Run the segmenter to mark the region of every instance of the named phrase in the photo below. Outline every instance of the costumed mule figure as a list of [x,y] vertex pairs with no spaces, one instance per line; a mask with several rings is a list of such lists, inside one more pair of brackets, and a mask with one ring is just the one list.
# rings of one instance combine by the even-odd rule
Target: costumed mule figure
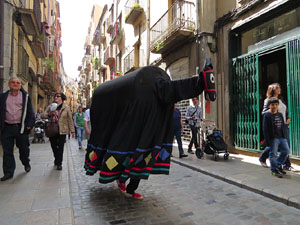
[[[100,170],[99,183],[108,183],[116,180],[124,186],[119,188],[125,192],[125,181],[130,177],[130,182],[127,188],[127,192],[131,194],[128,190],[131,185],[136,189],[140,179],[148,179],[150,174],[169,174],[173,137],[173,107],[175,103],[181,100],[195,97],[205,91],[205,97],[209,100],[213,101],[216,99],[215,86],[211,63],[207,64],[207,68],[197,76],[181,80],[171,81],[167,73],[158,67],[150,66],[143,67],[124,76],[104,83],[98,86],[94,92],[90,111],[91,125],[92,129],[85,159],[85,169],[87,175],[92,175]],[[130,184],[132,180],[137,182],[133,185]]]

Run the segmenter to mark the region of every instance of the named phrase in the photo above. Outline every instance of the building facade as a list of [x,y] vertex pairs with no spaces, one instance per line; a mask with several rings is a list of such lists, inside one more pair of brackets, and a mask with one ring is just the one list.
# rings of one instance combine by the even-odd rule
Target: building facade
[[[206,58],[211,58],[214,66],[217,89],[217,101],[210,104],[205,103],[204,96],[200,96],[200,100],[204,118],[215,121],[219,129],[223,130],[225,140],[231,150],[245,150],[249,152],[261,152],[262,130],[262,119],[261,112],[267,87],[271,83],[280,83],[282,90],[282,96],[288,107],[289,114],[292,119],[290,126],[291,157],[300,157],[300,133],[299,101],[300,95],[299,84],[300,76],[299,67],[300,63],[299,59],[300,51],[299,47],[300,23],[299,1],[279,0],[231,0],[227,1],[219,0],[175,0],[161,1],[159,7],[152,0],[115,0],[104,7],[94,34],[94,43],[99,51],[99,64],[97,68],[99,77],[99,84],[118,77],[145,65],[152,65],[159,66],[167,72],[172,80],[188,78],[199,73]],[[179,105],[184,117],[189,101],[181,101]],[[190,136],[188,127],[184,128],[183,139],[189,140]]]
[[261,1],[257,0],[247,1],[238,0],[240,1],[232,1],[233,8],[225,15],[220,14],[215,24],[215,36],[218,37],[217,43],[218,47],[218,64],[217,71],[223,85],[219,86],[218,107],[218,121],[221,126],[227,135],[227,139],[233,148],[243,150],[260,151],[260,143],[263,139],[262,130],[262,115],[261,113],[268,85],[272,83],[280,83],[282,90],[282,98],[288,106],[288,113],[292,120],[290,126],[290,142],[291,156],[296,157],[300,156],[300,132],[299,102],[300,92],[299,87],[300,83],[300,72],[299,68],[300,62],[300,40],[300,2],[283,0],[279,1]]
[[[49,103],[54,92],[59,91],[58,73],[61,60],[60,48],[60,38],[59,5],[57,1],[53,0],[22,0],[20,1],[4,1],[3,8],[4,12],[3,37],[3,48],[1,52],[3,63],[3,67],[1,73],[1,90],[4,91],[8,90],[8,81],[11,76],[17,76],[21,79],[22,86],[29,94],[32,99],[34,110],[40,107],[45,108]],[[53,42],[53,48],[51,48],[51,42]]]

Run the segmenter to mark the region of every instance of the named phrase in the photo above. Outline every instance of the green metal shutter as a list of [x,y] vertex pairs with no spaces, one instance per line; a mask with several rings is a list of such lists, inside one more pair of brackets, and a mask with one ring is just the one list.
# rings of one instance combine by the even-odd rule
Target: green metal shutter
[[238,148],[241,148],[255,150],[259,151],[260,133],[259,128],[260,128],[259,95],[259,83],[258,60],[258,54],[252,54],[250,55],[244,55],[233,59],[233,67],[231,89],[231,106],[230,110],[231,114],[231,130],[233,145]]
[[287,73],[288,93],[288,103],[289,117],[291,117],[290,130],[290,147],[291,155],[296,156],[300,156],[300,38],[295,40],[291,41],[286,44]]

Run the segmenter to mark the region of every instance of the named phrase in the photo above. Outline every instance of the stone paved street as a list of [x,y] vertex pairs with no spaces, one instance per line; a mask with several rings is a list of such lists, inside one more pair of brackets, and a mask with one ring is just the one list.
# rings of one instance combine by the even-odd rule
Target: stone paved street
[[208,224],[212,225],[231,224],[280,224],[299,225],[299,210],[248,191],[173,163],[171,167],[171,172],[170,176],[156,175],[151,176],[148,181],[142,181],[138,190],[143,195],[145,199],[141,201],[126,198],[118,191],[116,183],[104,185],[98,183],[98,173],[92,177],[84,176],[83,163],[84,151],[77,150],[77,144],[72,139],[71,143],[70,166],[72,198],[72,202],[74,211],[74,220],[76,225],[83,224],[95,225],[100,224],[158,224],[165,225],[180,224],[184,225],[197,224]]
[[[19,159],[19,155],[17,149],[15,152],[15,158],[17,167],[13,178],[4,182],[0,182],[0,225],[53,225],[55,224],[66,225],[73,223],[73,212],[71,204],[68,165],[67,155],[68,151],[66,151],[64,155],[63,170],[59,171],[55,170],[53,164],[53,157],[49,141],[44,144],[31,144],[31,152],[30,154],[32,170],[28,173],[24,172],[24,168]],[[0,160],[1,167],[2,167],[2,151],[0,151],[1,155]],[[3,173],[2,169],[1,169],[0,176],[2,177]]]
[[[31,161],[32,169],[31,173],[26,173],[18,158],[18,151],[15,152],[17,168],[13,179],[0,183],[0,225],[52,225],[56,224],[63,225],[73,224],[78,225],[105,225],[122,224],[141,225],[145,224],[162,225],[203,225],[220,225],[234,224],[248,225],[252,224],[275,225],[298,225],[300,210],[222,181],[174,163],[171,166],[171,172],[170,176],[160,175],[152,175],[148,181],[142,181],[138,190],[144,196],[144,200],[136,200],[125,198],[119,191],[115,182],[105,185],[98,183],[98,174],[91,177],[84,174],[83,163],[85,151],[78,149],[76,140],[72,139],[66,143],[62,172],[55,170],[53,166],[53,158],[49,142],[31,145]],[[0,162],[2,166],[2,156]],[[208,161],[198,161],[203,163]]]

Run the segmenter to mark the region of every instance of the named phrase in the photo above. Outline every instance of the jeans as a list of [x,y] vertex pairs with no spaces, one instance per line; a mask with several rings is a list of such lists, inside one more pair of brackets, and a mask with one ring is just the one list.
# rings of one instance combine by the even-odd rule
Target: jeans
[[263,152],[262,152],[259,158],[259,161],[262,162],[266,162],[266,161],[269,156],[271,148],[272,147],[269,146],[265,147],[265,148]]
[[16,169],[16,164],[14,156],[14,144],[16,141],[16,145],[19,150],[19,157],[23,165],[25,166],[29,165],[29,161],[30,161],[29,157],[30,151],[29,146],[30,146],[28,134],[20,134],[20,125],[15,124],[11,125],[5,124],[3,129],[2,132],[1,140],[3,149],[3,173],[6,174],[14,175],[15,167]]
[[51,146],[54,156],[55,159],[54,164],[60,166],[62,165],[63,158],[64,146],[66,139],[66,135],[59,135],[59,134],[57,135],[49,138]]
[[[261,154],[259,158],[259,161],[262,162],[266,162],[266,161],[269,156],[271,148],[270,146],[267,146]],[[288,125],[285,124],[284,128],[286,132],[287,137],[286,138],[289,146],[289,130]],[[284,163],[284,167],[288,168],[291,167],[291,162],[290,164],[289,155]]]
[[[271,170],[275,170],[276,169],[286,161],[287,157],[289,154],[289,148],[287,139],[283,138],[275,138],[271,144],[271,149],[269,155],[270,160],[271,164]],[[278,158],[277,156],[277,152],[280,147],[280,154]]]
[[[261,154],[259,158],[259,161],[262,162],[266,162],[267,158],[268,158],[270,153],[271,147],[267,146]],[[290,159],[289,161],[289,156],[287,156],[287,158],[283,165],[286,169],[290,168],[291,166]]]
[[84,133],[85,128],[83,127],[79,127],[75,129],[77,130],[78,143],[79,147],[83,146],[82,145],[83,131]]
[[197,139],[197,134],[198,132],[197,127],[190,125],[190,128],[192,132],[192,137],[188,147],[189,150],[191,150],[194,143],[195,148],[197,149],[199,145],[198,146]]
[[174,129],[174,136],[176,137],[177,145],[178,143],[179,154],[182,155],[184,154],[183,147],[182,147],[181,132],[181,128],[177,129]]

